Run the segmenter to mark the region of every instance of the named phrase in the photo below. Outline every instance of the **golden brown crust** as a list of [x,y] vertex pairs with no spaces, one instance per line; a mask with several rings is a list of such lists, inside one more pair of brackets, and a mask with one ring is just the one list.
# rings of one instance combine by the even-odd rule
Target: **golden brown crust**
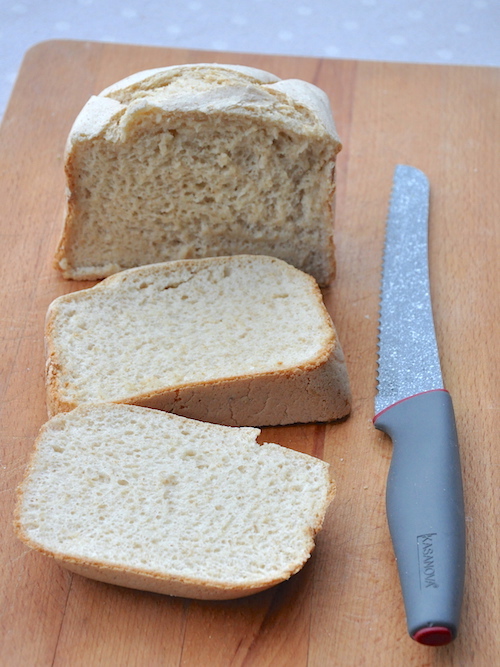
[[138,568],[131,568],[73,557],[50,551],[30,539],[23,530],[19,519],[16,519],[14,526],[18,538],[30,548],[45,556],[53,558],[61,566],[79,575],[110,584],[167,595],[204,600],[219,600],[232,599],[252,595],[272,587],[288,579],[299,571],[308,559],[314,548],[314,537],[321,528],[321,524],[311,533],[311,550],[307,557],[293,567],[283,572],[281,576],[262,580],[258,583],[245,584],[224,582],[218,583],[180,576],[172,576],[158,573],[154,574]]
[[[323,520],[319,521],[310,531],[310,553],[303,559],[277,577],[265,579],[258,583],[247,584],[235,583],[216,583],[193,578],[171,576],[158,573],[154,574],[138,568],[126,568],[122,566],[109,564],[94,560],[81,559],[48,550],[28,537],[23,529],[19,514],[19,508],[22,498],[22,491],[18,490],[18,501],[14,526],[17,537],[30,548],[45,556],[53,558],[59,565],[79,575],[114,585],[168,595],[204,600],[228,600],[252,595],[268,589],[288,579],[302,569],[315,547],[314,538],[322,528]],[[331,486],[324,512],[335,495],[335,484],[331,480]]]
[[[131,404],[170,412],[189,418],[232,426],[265,426],[313,422],[328,422],[344,418],[349,414],[351,401],[349,382],[340,345],[337,340],[329,353],[324,353],[316,362],[295,370],[273,371],[252,376],[230,377],[213,381],[186,384],[129,397],[115,403]],[[77,407],[78,403],[61,399],[58,383],[57,364],[50,355],[46,365],[46,386],[48,415],[52,416],[60,412],[67,412]]]

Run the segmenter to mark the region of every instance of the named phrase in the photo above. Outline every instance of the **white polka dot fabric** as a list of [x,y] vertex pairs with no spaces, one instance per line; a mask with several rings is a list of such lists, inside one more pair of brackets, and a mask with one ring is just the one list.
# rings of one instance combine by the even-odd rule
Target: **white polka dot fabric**
[[500,0],[157,0],[24,0],[18,1],[0,0],[0,116],[4,110],[25,51],[36,43],[48,39],[65,38],[223,51],[248,52],[366,60],[500,66]]

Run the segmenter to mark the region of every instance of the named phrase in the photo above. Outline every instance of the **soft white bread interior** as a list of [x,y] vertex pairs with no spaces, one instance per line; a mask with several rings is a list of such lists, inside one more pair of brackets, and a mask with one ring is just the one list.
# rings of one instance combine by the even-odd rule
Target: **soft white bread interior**
[[164,68],[138,73],[110,87],[90,99],[77,118],[68,139],[65,157],[69,201],[64,229],[56,255],[56,265],[67,279],[98,279],[130,267],[179,259],[238,254],[262,254],[276,256],[313,275],[322,286],[328,284],[334,276],[333,216],[336,156],[341,148],[326,93],[304,80],[280,80],[272,74],[251,68],[213,64],[198,64]]
[[59,297],[49,307],[46,324],[47,398],[49,414],[70,410],[81,404],[101,402],[128,403],[165,410],[196,419],[234,426],[258,426],[335,420],[346,416],[350,409],[349,381],[340,343],[316,282],[312,277],[275,258],[251,255],[188,260],[145,266],[115,274],[93,287]]
[[250,595],[287,579],[305,564],[314,546],[314,537],[322,525],[327,507],[335,492],[327,462],[274,444],[257,445],[258,429],[227,427],[203,423],[154,410],[127,405],[84,406],[52,418],[41,430],[24,480],[19,489],[15,523],[18,536],[30,547],[52,557],[72,571],[104,582],[166,594],[204,599],[222,599]]

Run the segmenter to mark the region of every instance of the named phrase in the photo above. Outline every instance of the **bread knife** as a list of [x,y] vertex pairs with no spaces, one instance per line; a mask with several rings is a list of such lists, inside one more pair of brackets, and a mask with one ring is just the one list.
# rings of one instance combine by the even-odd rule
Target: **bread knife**
[[398,165],[395,170],[387,222],[381,286],[378,355],[378,389],[375,401],[374,426],[389,435],[393,443],[393,453],[387,481],[386,498],[387,517],[399,573],[409,635],[419,643],[434,646],[445,645],[457,637],[464,583],[465,563],[465,520],[461,466],[453,406],[450,394],[444,389],[432,312],[428,263],[429,182],[424,173],[410,166]]

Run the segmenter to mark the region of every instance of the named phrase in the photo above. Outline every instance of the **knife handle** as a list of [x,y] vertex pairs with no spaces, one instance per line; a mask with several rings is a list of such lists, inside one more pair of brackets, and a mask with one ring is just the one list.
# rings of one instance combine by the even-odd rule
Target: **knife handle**
[[453,640],[457,635],[463,591],[465,568],[465,521],[462,479],[455,419],[450,395],[444,390],[434,390],[413,396],[394,404],[377,415],[374,420],[375,427],[387,433],[392,438],[394,449],[387,482],[386,502],[389,527],[397,561],[410,637],[421,643],[431,645],[443,645]]

